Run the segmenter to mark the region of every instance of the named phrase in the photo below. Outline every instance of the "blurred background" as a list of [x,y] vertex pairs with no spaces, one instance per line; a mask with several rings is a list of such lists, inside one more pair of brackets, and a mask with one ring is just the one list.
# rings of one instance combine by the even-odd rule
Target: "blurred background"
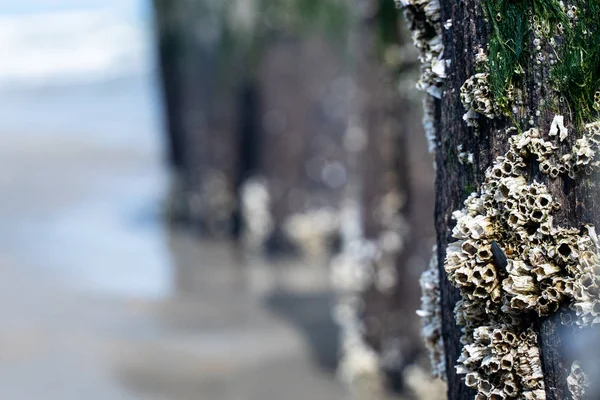
[[430,378],[427,352],[419,334],[419,275],[427,267],[433,243],[433,165],[421,124],[421,98],[414,87],[418,74],[417,54],[393,0],[6,0],[0,3],[0,289],[0,399],[77,399],[268,400],[374,398],[443,398],[443,386]]

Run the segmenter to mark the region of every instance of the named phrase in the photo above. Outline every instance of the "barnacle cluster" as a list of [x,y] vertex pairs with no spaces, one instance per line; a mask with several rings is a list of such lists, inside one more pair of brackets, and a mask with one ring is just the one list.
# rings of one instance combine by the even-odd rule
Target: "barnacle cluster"
[[[579,254],[574,254],[578,258],[579,266],[569,268],[572,278],[569,287],[569,293],[573,300],[570,307],[575,311],[577,318],[574,322],[580,326],[588,326],[600,323],[600,261],[598,252],[600,245],[594,227],[587,225],[587,233],[589,234],[581,239],[577,250]],[[568,314],[563,317],[564,322],[569,322]]]
[[260,177],[251,177],[244,182],[241,188],[241,211],[244,224],[244,244],[249,250],[260,251],[272,232],[274,224],[270,209],[271,205],[270,199],[270,195],[266,180]]
[[421,64],[421,76],[417,86],[419,89],[424,91],[437,98],[441,98],[442,92],[442,85],[446,75],[446,62],[443,58],[442,23],[440,17],[440,4],[439,0],[396,0],[397,6],[404,9],[412,34],[414,44],[419,51],[419,60]]
[[478,393],[476,400],[517,398],[524,399],[545,399],[543,376],[536,333],[531,329],[527,329],[521,332],[515,331],[510,327],[497,325],[493,326],[479,326],[473,330],[473,340],[464,346],[464,350],[459,360],[460,365],[457,369],[459,373],[466,373],[465,384],[469,387],[476,389]]
[[332,283],[337,293],[337,303],[334,308],[333,316],[335,321],[340,327],[341,354],[338,372],[343,380],[349,385],[356,398],[380,398],[383,394],[383,387],[384,377],[380,357],[376,352],[364,339],[365,326],[361,317],[363,309],[362,293],[371,286],[375,278],[375,267],[373,260],[376,250],[372,244],[361,239],[360,232],[356,231],[352,233],[352,239],[345,243],[345,249],[331,261],[331,277]]
[[596,121],[585,125],[583,135],[582,137],[576,140],[571,154],[566,161],[572,171],[571,176],[575,175],[582,171],[589,175],[600,167],[600,122]]
[[399,231],[390,237],[390,230],[385,230],[378,240],[367,240],[363,233],[360,207],[357,201],[347,197],[342,204],[340,219],[340,230],[343,246],[342,251],[332,259],[330,264],[332,285],[337,293],[337,302],[334,308],[334,319],[340,327],[341,335],[341,358],[339,371],[343,379],[349,383],[357,398],[379,398],[383,396],[383,386],[384,376],[381,358],[364,339],[365,327],[362,317],[364,304],[362,296],[366,290],[373,286],[379,289],[389,288],[395,281],[395,275],[389,271],[395,267],[393,263],[386,267],[381,265],[389,258],[385,256],[402,250],[403,239]]
[[576,361],[572,364],[569,376],[567,378],[567,383],[572,399],[573,400],[582,400],[586,398],[586,390],[589,385],[588,377],[586,375],[578,362]]
[[332,208],[324,207],[293,214],[286,219],[283,224],[283,228],[285,233],[291,240],[301,250],[304,255],[315,258],[326,256],[329,250],[329,246],[334,236],[339,230],[339,212]]
[[[507,113],[512,104],[514,108],[522,103],[522,92],[516,89],[512,84],[503,89],[503,95],[499,98],[495,97],[493,88],[491,82],[492,77],[489,66],[489,58],[483,48],[478,48],[475,57],[475,68],[477,72],[466,80],[461,87],[460,92],[460,98],[466,112],[463,116],[463,120],[470,126],[475,127],[479,126],[478,121],[481,114],[489,119],[493,119]],[[517,111],[513,111],[513,113],[519,112],[517,107]]]
[[480,114],[492,119],[501,113],[497,108],[496,102],[493,101],[489,83],[489,73],[485,72],[480,72],[467,79],[461,88],[460,98],[463,105],[467,111],[463,117],[469,126],[477,126],[477,119]]
[[[561,157],[557,154],[558,144],[542,139],[536,127],[527,131],[510,136],[510,149],[486,171],[486,178],[479,193],[473,193],[465,201],[465,208],[452,214],[457,222],[452,233],[456,240],[448,245],[444,267],[451,283],[460,290],[462,297],[455,311],[458,324],[463,327],[463,352],[456,370],[467,375],[466,384],[478,389],[478,397],[489,398],[493,394],[498,398],[513,397],[537,399],[545,398],[537,340],[528,319],[522,317],[532,313],[542,316],[556,312],[562,304],[568,302],[577,315],[577,325],[587,325],[600,322],[600,266],[598,240],[593,227],[574,228],[558,227],[553,223],[553,212],[559,208],[544,184],[534,181],[528,183],[524,176],[525,158],[536,156],[541,170],[552,177],[571,172],[579,160],[572,154]],[[557,134],[562,130],[560,118],[555,120],[555,135],[564,140],[565,133]],[[594,124],[589,124],[583,137],[589,139],[596,130]]]
[[421,301],[421,309],[416,312],[421,317],[422,323],[422,329],[421,334],[425,341],[426,346],[429,352],[430,363],[432,368],[433,376],[438,378],[445,379],[446,368],[444,354],[444,346],[442,334],[441,304],[440,281],[440,276],[438,268],[438,260],[436,247],[434,245],[433,254],[428,267],[421,276],[420,281],[422,294]]
[[564,125],[562,116],[556,115],[551,125],[549,136],[558,138],[559,142],[542,139],[538,129],[533,128],[524,133],[511,137],[511,142],[516,150],[526,155],[530,154],[535,156],[540,164],[540,171],[554,178],[567,173],[572,179],[583,173],[590,175],[600,167],[600,122],[596,121],[585,125],[580,138],[575,141],[570,153],[561,155],[558,151],[559,146],[568,136],[568,132]]

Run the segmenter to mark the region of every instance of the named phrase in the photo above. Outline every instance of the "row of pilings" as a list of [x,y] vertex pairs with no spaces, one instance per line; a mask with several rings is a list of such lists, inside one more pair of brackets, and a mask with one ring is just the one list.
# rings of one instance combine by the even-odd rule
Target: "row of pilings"
[[169,220],[204,237],[236,241],[244,251],[258,256],[300,258],[311,264],[328,259],[339,303],[332,310],[342,329],[337,360],[349,381],[359,383],[367,367],[360,354],[374,354],[374,378],[387,389],[402,391],[406,366],[422,363],[423,354],[416,311],[419,305],[418,279],[430,256],[433,233],[433,170],[421,126],[420,98],[414,89],[416,57],[402,30],[400,15],[383,0],[324,1],[307,9],[300,7],[303,1],[265,0],[214,1],[204,0],[154,0],[157,38],[169,163],[172,171],[172,189],[166,208]]

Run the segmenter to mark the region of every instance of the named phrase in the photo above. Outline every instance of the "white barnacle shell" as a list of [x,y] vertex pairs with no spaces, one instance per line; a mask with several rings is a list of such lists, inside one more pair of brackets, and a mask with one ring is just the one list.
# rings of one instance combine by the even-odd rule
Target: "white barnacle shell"
[[437,59],[432,61],[431,69],[434,74],[441,78],[446,78],[446,70],[445,72],[446,64],[446,60],[444,60],[441,56]]
[[493,255],[491,249],[492,248],[488,245],[481,245],[477,250],[476,261],[482,263],[483,263],[487,262],[491,260]]
[[527,391],[522,392],[522,393],[524,400],[545,400],[546,398],[546,394],[544,390],[538,389],[539,390]]
[[559,138],[561,142],[565,140],[566,139],[568,135],[568,131],[565,126],[564,123],[564,116],[560,115],[555,115],[553,120],[551,126],[549,133],[550,136],[555,136],[559,133]]
[[481,379],[481,377],[479,373],[475,372],[469,372],[468,374],[467,372],[465,379],[465,383],[467,387],[476,388],[479,383]]
[[514,358],[512,353],[508,353],[502,357],[500,365],[502,370],[510,371],[512,370],[514,363]]
[[469,361],[471,363],[480,361],[489,354],[490,350],[489,347],[476,344],[468,344],[464,346],[464,351],[465,351]]
[[452,216],[457,222],[455,227],[454,227],[452,232],[454,237],[458,239],[465,239],[469,237],[470,230],[469,225],[472,218],[470,215],[466,214],[463,210],[453,212]]
[[485,396],[490,396],[494,390],[494,388],[492,384],[487,380],[483,379],[481,379],[477,387],[479,393],[484,395]]
[[536,286],[532,276],[525,275],[511,275],[503,281],[503,286],[505,290],[509,293],[514,294],[530,294],[536,292]]
[[457,284],[457,285],[466,287],[471,286],[472,286],[472,273],[473,273],[471,269],[467,267],[459,267],[454,273],[454,279]]
[[515,310],[524,310],[531,309],[535,307],[537,303],[537,296],[533,295],[517,294],[510,299],[510,307]]
[[591,144],[589,140],[586,136],[584,136],[577,140],[573,148],[574,153],[576,157],[576,165],[587,165],[594,157],[596,153]]
[[492,329],[488,326],[482,326],[476,328],[473,333],[473,336],[476,341],[485,344],[489,344],[491,341]]
[[597,234],[593,225],[586,225],[586,228],[590,237],[592,241],[596,247],[596,249],[600,249],[600,242],[598,238]]
[[493,233],[492,224],[488,217],[481,215],[479,215],[473,218],[472,218],[468,225],[470,236],[474,239],[481,239],[487,237]]
[[514,228],[518,228],[519,226],[524,225],[527,223],[527,219],[524,215],[517,211],[511,211],[509,215],[507,220],[508,224]]
[[462,117],[465,122],[466,122],[468,126],[477,127],[478,125],[477,121],[479,118],[479,114],[472,109],[468,109],[466,113]]
[[447,248],[446,260],[445,260],[447,264],[458,265],[462,264],[467,258],[467,255],[463,254],[462,247],[464,241],[457,241],[449,244]]
[[484,358],[481,363],[481,367],[485,370],[486,370],[492,373],[495,373],[499,371],[501,367],[501,363],[499,359],[496,355],[489,355]]
[[465,205],[468,211],[471,216],[475,216],[479,214],[484,214],[485,212],[484,202],[482,198],[477,196],[476,193],[472,193],[465,201]]
[[461,249],[464,255],[468,256],[466,257],[471,257],[475,256],[478,250],[479,245],[476,241],[468,239],[468,240],[463,241],[461,245]]
[[544,264],[539,264],[533,271],[534,275],[535,274],[538,281],[541,281],[550,277],[560,272],[561,268],[557,266],[549,263],[542,263]]

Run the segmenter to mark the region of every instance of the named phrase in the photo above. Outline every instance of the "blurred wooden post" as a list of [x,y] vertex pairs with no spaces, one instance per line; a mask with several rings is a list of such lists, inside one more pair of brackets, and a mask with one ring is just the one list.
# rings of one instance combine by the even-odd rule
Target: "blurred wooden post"
[[238,79],[241,65],[230,62],[235,55],[228,53],[230,44],[225,29],[227,11],[223,3],[208,1],[184,1],[154,0],[156,27],[159,46],[159,62],[161,73],[170,162],[174,167],[180,183],[173,196],[177,206],[172,210],[177,218],[189,221],[204,234],[215,236],[228,236],[232,230],[232,219],[236,205],[235,193],[239,144],[237,117],[237,106],[239,91]]
[[172,2],[161,0],[154,0],[155,29],[158,46],[158,62],[164,107],[168,148],[168,160],[175,169],[180,170],[184,167],[183,155],[184,151],[184,130],[182,125],[183,119],[180,114],[182,109],[180,91],[182,86],[181,79],[183,43],[182,30],[177,28],[173,10],[168,6]]
[[[414,232],[411,226],[411,215],[428,210],[424,205],[414,206],[412,174],[409,158],[409,144],[420,144],[413,152],[425,153],[424,141],[416,142],[409,138],[415,129],[418,136],[421,132],[419,102],[399,89],[403,80],[411,80],[416,66],[416,54],[403,48],[404,42],[398,23],[399,18],[393,1],[377,0],[354,0],[352,6],[354,14],[349,51],[352,74],[356,87],[356,96],[351,99],[352,104],[346,140],[350,182],[347,194],[349,202],[357,207],[359,216],[357,237],[351,238],[351,242],[362,241],[361,247],[369,256],[357,256],[370,277],[365,290],[359,293],[361,308],[356,309],[363,329],[366,345],[376,352],[386,385],[389,389],[403,391],[403,369],[415,361],[422,349],[418,318],[415,313],[419,303],[418,272],[409,268],[409,260],[422,258],[421,243],[429,232],[420,228]],[[426,179],[431,166],[420,172],[420,179]],[[360,351],[349,347],[346,352]]]
[[289,32],[284,29],[266,34],[258,76],[262,101],[260,118],[262,135],[258,174],[267,179],[271,200],[271,211],[274,228],[266,244],[270,253],[282,253],[298,251],[319,252],[318,248],[310,248],[314,240],[328,241],[327,234],[320,238],[319,228],[327,222],[314,220],[317,215],[336,214],[339,203],[341,190],[346,182],[344,166],[343,136],[345,127],[344,99],[336,96],[336,91],[344,83],[343,50],[319,33],[300,34]]

